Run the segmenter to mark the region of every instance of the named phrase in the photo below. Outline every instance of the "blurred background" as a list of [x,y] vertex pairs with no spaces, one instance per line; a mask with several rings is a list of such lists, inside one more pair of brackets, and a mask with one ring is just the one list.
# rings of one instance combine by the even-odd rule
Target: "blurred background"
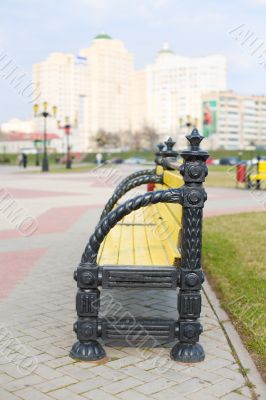
[[[266,2],[262,0],[225,1],[221,3],[188,1],[158,0],[135,1],[131,4],[118,0],[41,1],[14,1],[0,6],[1,33],[0,70],[0,162],[7,164],[19,162],[17,155],[27,153],[30,164],[40,164],[39,155],[46,150],[51,163],[65,163],[68,150],[74,163],[94,161],[96,153],[101,152],[103,161],[114,159],[118,162],[130,158],[130,162],[150,160],[156,144],[170,136],[177,142],[177,148],[181,149],[186,145],[184,135],[195,126],[206,136],[205,146],[210,149],[214,164],[235,164],[242,159],[255,163],[258,151],[262,157],[266,155],[266,99],[265,94],[266,46],[264,42],[266,35],[264,22]],[[44,119],[43,113],[49,113]]]

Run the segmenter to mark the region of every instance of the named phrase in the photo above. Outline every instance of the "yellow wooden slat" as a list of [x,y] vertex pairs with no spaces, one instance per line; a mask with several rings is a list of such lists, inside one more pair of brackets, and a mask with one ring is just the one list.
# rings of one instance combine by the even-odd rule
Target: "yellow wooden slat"
[[251,181],[256,180],[266,180],[266,174],[261,173],[259,174],[254,174],[250,175],[250,179]]
[[263,174],[266,173],[266,161],[260,161],[259,164],[258,168],[258,172],[259,174]]
[[120,265],[134,265],[134,250],[133,229],[133,225],[120,225],[121,229],[121,234],[119,246],[118,263]]
[[120,225],[116,225],[108,234],[103,244],[102,243],[103,248],[98,257],[98,261],[99,265],[113,264],[117,264],[121,237],[122,231],[122,226]]
[[178,204],[170,203],[166,204],[165,205],[169,211],[172,215],[172,217],[175,221],[178,227],[181,227],[182,219],[182,206]]
[[169,266],[169,259],[160,239],[157,234],[156,230],[156,226],[151,225],[156,222],[154,219],[154,205],[143,208],[144,214],[144,219],[146,223],[145,228],[146,236],[150,255],[153,265],[162,266]]
[[158,165],[157,167],[156,165],[156,174],[160,175],[161,174],[165,171],[164,170],[162,166]]
[[158,235],[167,255],[171,265],[173,264],[176,258],[180,258],[180,254],[177,248],[178,237],[179,231],[179,227],[176,222],[173,218],[167,207],[163,204],[156,204],[155,207],[155,214],[157,218],[158,225],[157,229]]
[[150,254],[150,252],[148,246],[147,238],[145,229],[146,229],[143,212],[143,208],[134,213],[135,215],[135,219],[133,228],[134,248],[134,261],[135,265],[152,265],[152,260]]
[[183,185],[184,183],[183,178],[178,171],[164,171],[163,179],[165,184],[170,187],[173,188],[177,188]]

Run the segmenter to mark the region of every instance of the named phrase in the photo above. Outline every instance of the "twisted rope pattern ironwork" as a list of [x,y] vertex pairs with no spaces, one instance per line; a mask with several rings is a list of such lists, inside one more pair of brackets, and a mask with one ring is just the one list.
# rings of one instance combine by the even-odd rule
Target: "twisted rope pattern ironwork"
[[145,175],[151,175],[156,173],[156,169],[146,169],[144,170],[140,170],[133,173],[128,176],[121,181],[117,186],[114,191],[115,192],[125,185],[130,181],[140,176]]
[[123,185],[119,185],[119,186],[108,201],[101,215],[100,220],[101,220],[112,210],[114,206],[121,197],[130,190],[143,184],[152,183],[163,183],[163,176],[154,174],[154,175],[150,174],[148,175],[142,175],[130,180],[126,183]]
[[142,207],[145,207],[151,204],[164,203],[177,203],[182,204],[183,200],[183,187],[176,189],[171,189],[145,193],[144,195],[141,195],[127,201],[108,214],[104,219],[100,221],[93,234],[90,238],[88,243],[83,253],[81,261],[82,262],[96,263],[98,252],[101,244],[106,236],[113,227],[124,217],[129,214],[133,211],[137,210]]

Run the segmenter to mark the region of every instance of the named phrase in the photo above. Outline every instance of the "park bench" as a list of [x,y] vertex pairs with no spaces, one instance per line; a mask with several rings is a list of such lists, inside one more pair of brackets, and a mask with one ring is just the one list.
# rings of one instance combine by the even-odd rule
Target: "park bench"
[[[78,288],[76,303],[78,319],[74,326],[78,341],[72,347],[70,354],[73,359],[95,362],[106,358],[106,353],[97,338],[105,340],[120,339],[135,340],[177,341],[171,351],[171,358],[176,361],[187,362],[198,362],[204,360],[204,351],[199,342],[199,336],[203,329],[199,321],[201,309],[201,297],[200,290],[204,279],[201,264],[202,211],[207,196],[202,184],[207,174],[206,162],[208,153],[199,148],[202,137],[195,128],[187,138],[190,144],[188,149],[181,152],[183,163],[178,163],[177,154],[173,149],[175,143],[169,138],[165,146],[161,144],[155,158],[156,169],[138,171],[123,180],[118,186],[104,208],[101,218],[84,251],[81,261],[74,275]],[[177,306],[179,319],[135,317],[127,318],[99,318],[100,298],[99,286],[103,289],[112,289],[127,290],[131,288],[146,289],[146,288],[175,290],[179,287]],[[124,194],[144,184],[149,184],[150,192],[138,195],[121,203],[121,199]]]
[[257,170],[256,173],[249,173],[247,179],[247,187],[250,188],[255,187],[253,188],[260,189],[261,187],[261,182],[266,181],[266,161],[261,160],[259,156],[258,158],[258,161],[256,167]]

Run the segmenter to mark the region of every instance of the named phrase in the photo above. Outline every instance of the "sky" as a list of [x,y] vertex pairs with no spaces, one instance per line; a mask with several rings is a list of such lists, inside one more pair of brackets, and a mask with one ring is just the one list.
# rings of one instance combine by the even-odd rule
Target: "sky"
[[23,81],[31,83],[31,64],[41,62],[52,52],[68,52],[77,54],[80,48],[89,47],[93,39],[98,33],[105,31],[114,38],[122,40],[129,51],[134,54],[135,68],[139,69],[152,62],[163,42],[167,41],[177,54],[187,56],[203,56],[213,54],[224,54],[228,61],[228,88],[243,94],[266,94],[266,0],[225,0],[221,1],[191,0],[47,0],[10,0],[0,2],[0,123],[5,122],[11,118],[29,119],[32,115],[32,105],[30,101],[30,87],[25,89],[23,95],[15,86],[3,67],[9,62],[10,70],[14,67],[17,74],[24,75]]

